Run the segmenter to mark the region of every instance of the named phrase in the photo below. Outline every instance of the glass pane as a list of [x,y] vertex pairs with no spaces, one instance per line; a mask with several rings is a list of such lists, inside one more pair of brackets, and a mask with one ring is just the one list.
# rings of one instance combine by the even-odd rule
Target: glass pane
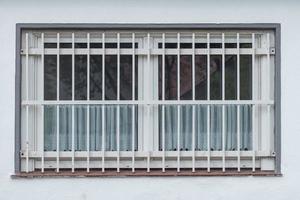
[[90,58],[90,99],[93,100],[101,100],[102,98],[102,56],[100,55],[91,55]]
[[130,55],[121,55],[120,58],[120,98],[122,100],[131,100],[132,98],[132,68],[132,56]]
[[87,56],[85,55],[76,55],[75,58],[75,100],[86,100],[87,98]]
[[195,58],[195,99],[198,100],[206,100],[207,98],[207,56],[203,55],[196,55]]
[[211,143],[210,146],[212,151],[220,151],[222,148],[222,106],[218,105],[214,105],[210,107],[210,122],[211,130],[210,139]]
[[83,106],[78,105],[80,106],[75,106],[75,114],[74,112],[75,118],[74,130],[75,142],[75,150],[78,151],[85,151],[87,150],[86,146],[87,132],[87,108],[85,105]]
[[210,58],[210,99],[213,100],[221,100],[222,98],[222,56],[218,55],[212,55]]
[[59,85],[59,94],[60,100],[71,100],[72,98],[72,56],[70,55],[60,55],[60,70]]
[[56,100],[57,96],[57,56],[55,55],[45,55],[44,58],[44,100]]
[[205,105],[195,105],[195,127],[196,131],[195,138],[195,146],[196,150],[203,151],[207,150],[207,106]]
[[250,55],[241,55],[240,58],[240,99],[243,100],[251,100],[252,98],[252,56]]
[[44,150],[47,151],[55,151],[57,146],[56,139],[57,128],[56,119],[56,112],[57,114],[56,106],[47,106],[47,104],[44,108]]
[[225,99],[228,100],[236,100],[237,98],[237,56],[235,55],[226,55],[225,58]]
[[252,150],[252,110],[252,106],[250,105],[241,105],[240,108],[240,146],[241,144],[240,149],[243,150],[247,151],[248,150]]
[[90,146],[90,150],[93,151],[97,151],[102,150],[102,105],[94,105],[90,106]]
[[[173,55],[166,55],[165,58],[165,100],[176,100],[177,98],[177,56]],[[161,101],[162,97],[162,56],[159,56],[159,81],[159,98]]]
[[117,100],[117,56],[115,55],[108,55],[110,56],[105,56],[105,100]]
[[235,105],[226,105],[225,108],[225,141],[226,141],[225,145],[225,149],[229,151],[232,151],[237,150],[237,106]]
[[192,98],[192,56],[188,55],[182,55],[184,56],[180,56],[180,99],[183,100],[191,100]]
[[59,137],[60,145],[59,143],[60,149],[60,151],[71,151],[72,149],[72,107],[70,106],[60,106],[59,111],[59,128],[60,134],[59,132]]

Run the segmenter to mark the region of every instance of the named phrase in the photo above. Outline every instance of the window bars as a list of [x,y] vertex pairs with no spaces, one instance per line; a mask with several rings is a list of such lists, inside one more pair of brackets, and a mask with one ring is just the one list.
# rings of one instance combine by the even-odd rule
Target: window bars
[[266,30],[204,30],[191,31],[185,30],[130,31],[68,30],[28,30],[22,32],[21,56],[22,68],[21,133],[21,172],[44,171],[54,170],[58,173],[62,170],[78,171],[82,170],[106,172],[112,170],[119,172],[130,169],[133,174],[137,168],[146,172],[175,170],[179,173],[185,170],[193,172],[215,169],[223,172],[247,170],[258,171],[275,170],[274,123],[274,106],[275,36],[274,31]]

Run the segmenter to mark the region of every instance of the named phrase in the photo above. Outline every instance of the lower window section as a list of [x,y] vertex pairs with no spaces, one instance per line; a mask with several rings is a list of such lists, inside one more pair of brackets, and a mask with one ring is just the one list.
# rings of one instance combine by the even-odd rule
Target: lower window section
[[[207,151],[209,145],[211,151],[222,151],[223,138],[222,135],[222,116],[223,118],[222,109],[223,105],[185,105],[181,106],[173,105],[165,105],[159,107],[159,114],[160,122],[159,131],[160,135],[159,140],[160,144],[158,149],[163,150],[163,141],[165,141],[164,149],[167,151],[175,151],[179,148],[182,151],[189,151],[193,150],[193,143],[195,143],[194,148],[195,151]],[[224,121],[225,151],[233,151],[237,150],[237,137],[238,139],[237,130],[238,126],[237,121],[237,105],[224,105]],[[245,151],[252,150],[252,110],[251,105],[240,105],[239,108],[240,112],[239,117],[240,124],[239,127],[240,141],[239,149]],[[210,143],[208,146],[208,134],[210,138]],[[208,120],[208,108],[209,110],[209,123]],[[193,111],[194,113],[194,125],[193,122]],[[210,126],[210,130],[208,133],[208,126]],[[162,113],[164,108],[164,114]]]
[[[133,118],[133,105],[122,105],[118,106],[110,105],[103,106],[99,105],[85,106],[87,105],[78,105],[74,106],[74,127],[72,121],[72,106],[66,105],[60,106],[45,106],[44,113],[44,145],[45,151],[57,151],[57,142],[59,142],[59,151],[72,151],[72,129],[74,128],[74,151],[87,151],[87,147],[89,144],[89,151],[100,151],[104,147],[105,151],[117,151],[118,147],[117,136],[117,132],[118,126],[117,121],[117,113],[119,108],[119,151],[131,151],[133,147],[132,144],[132,133],[136,134],[134,144],[137,149],[137,130],[138,124],[137,115],[138,117],[137,109],[135,109],[135,118]],[[89,129],[87,126],[88,121],[87,118],[88,106],[89,108]],[[57,120],[59,124],[59,130],[57,130]],[[59,115],[57,118],[57,108],[59,111]],[[88,145],[87,138],[89,138],[89,143]],[[104,124],[102,121],[104,115]],[[60,136],[57,138],[57,133]],[[103,130],[105,134],[103,137]],[[103,139],[105,140],[103,144]],[[135,130],[131,129],[135,128]]]

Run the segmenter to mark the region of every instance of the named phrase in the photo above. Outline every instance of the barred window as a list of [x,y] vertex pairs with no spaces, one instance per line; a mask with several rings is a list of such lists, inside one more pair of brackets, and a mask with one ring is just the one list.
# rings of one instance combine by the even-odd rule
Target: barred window
[[28,29],[21,32],[21,145],[20,149],[21,173],[45,173],[62,174],[66,172],[82,172],[103,174],[111,172],[133,174],[183,174],[200,174],[212,172],[249,172],[259,173],[269,171],[274,172],[276,167],[275,127],[275,31],[266,29],[185,29],[136,29],[120,30],[96,29],[52,29],[48,30]]

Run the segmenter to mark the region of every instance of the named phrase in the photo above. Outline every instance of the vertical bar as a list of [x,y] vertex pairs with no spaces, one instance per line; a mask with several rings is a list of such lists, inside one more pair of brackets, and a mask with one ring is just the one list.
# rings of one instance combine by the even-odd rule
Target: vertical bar
[[[42,112],[41,118],[42,124],[41,122],[42,127],[41,129],[42,131],[41,138],[42,145],[41,143],[42,149],[41,166],[41,172],[44,173],[44,105],[41,105],[41,114]],[[42,68],[41,66],[42,72],[42,85],[43,89],[41,90],[42,102],[44,99],[44,33],[41,33],[41,50],[42,48],[41,55],[41,62]]]
[[[87,142],[86,140],[87,148],[87,172],[91,171],[90,170],[90,106],[88,103],[87,108]],[[90,33],[87,33],[87,48],[88,52],[87,57],[87,100],[89,103],[90,99]]]
[[[135,33],[132,33],[132,100],[135,101]],[[135,172],[135,105],[132,105],[132,172]]]
[[[222,101],[225,101],[225,35],[226,34],[222,33]],[[222,108],[222,171],[225,172],[225,106],[223,103]]]
[[[177,100],[179,103],[180,99],[180,33],[177,33]],[[177,105],[177,172],[180,172],[180,105]]]
[[[26,89],[26,100],[29,100],[29,38],[28,33],[26,33],[25,38],[26,57],[25,64],[25,71]],[[26,173],[30,172],[29,171],[29,105],[26,105]]]
[[[148,68],[147,66],[147,71],[150,71],[150,66],[151,68],[150,63],[151,65],[150,58],[150,48],[151,50],[150,43],[150,33],[148,33],[147,36],[147,43],[148,51],[147,58],[147,62]],[[148,146],[149,150],[148,148],[147,159],[147,172],[150,172],[150,145],[149,145]],[[147,109],[148,112],[147,112],[150,116],[150,109],[148,105],[145,109]],[[151,136],[149,132],[148,133],[148,140],[149,138],[148,144],[149,144],[149,141],[151,141],[150,138]],[[144,99],[145,101],[145,98]]]
[[[237,99],[239,102],[240,98],[240,36],[238,32],[237,34]],[[237,105],[237,166],[238,164],[237,169],[239,173],[240,171],[240,105]]]
[[[192,33],[192,100],[195,101],[195,33]],[[195,172],[195,105],[192,105],[192,172]]]
[[[162,36],[162,100],[164,104],[165,96],[165,33],[163,33]],[[165,172],[165,106],[163,103],[162,108],[162,172]]]
[[[102,105],[102,122],[101,120],[102,126],[102,154],[101,165],[102,171],[104,174],[105,170],[105,107],[106,106]],[[105,34],[103,31],[102,36],[102,99],[104,102],[105,98]]]
[[[271,34],[267,33],[267,39],[266,43],[268,51],[267,56],[267,69],[266,67],[267,75],[267,90],[268,88],[267,100],[271,100],[271,69],[270,52],[270,35]],[[270,137],[272,133],[271,132],[272,129],[271,124],[271,105],[267,105],[267,109],[268,115],[267,113],[268,125],[268,134]],[[270,144],[269,147],[270,149]]]
[[[256,156],[255,149],[255,141],[256,137],[255,122],[255,104],[253,104],[252,107],[252,171],[255,172],[255,167],[256,161],[255,154]],[[252,33],[252,100],[255,100],[255,96],[254,98],[255,92],[254,84],[255,80],[254,78],[255,60],[255,33]]]
[[[117,33],[117,99],[119,102],[120,98],[120,33]],[[120,107],[121,106],[117,105],[117,139],[117,172],[120,172]]]
[[[210,33],[207,33],[207,99],[209,102],[210,98]],[[210,172],[210,105],[207,105],[207,171]]]
[[[59,109],[59,105],[57,105],[56,108],[56,146],[57,144],[56,150],[57,154],[56,155],[56,171],[58,174],[60,166],[60,152],[59,154],[60,148],[59,149],[60,139],[60,135],[59,124],[60,120]],[[60,49],[59,51],[60,45],[59,47],[60,41],[60,33],[57,33],[57,94],[56,92],[57,96],[56,98],[58,102],[59,100],[59,96],[60,88],[59,90],[60,85],[59,81],[60,71]]]
[[[72,104],[72,173],[74,173],[75,169],[75,111],[74,104]],[[73,32],[72,34],[72,100],[74,103],[75,89],[75,37]]]

